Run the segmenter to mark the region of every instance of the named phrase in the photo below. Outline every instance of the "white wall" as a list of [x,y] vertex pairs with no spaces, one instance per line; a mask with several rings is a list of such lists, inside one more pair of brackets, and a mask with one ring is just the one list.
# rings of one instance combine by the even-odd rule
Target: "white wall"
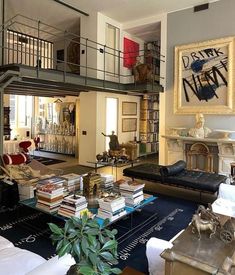
[[[200,12],[194,13],[192,8],[168,14],[167,19],[167,45],[166,74],[167,78],[166,89],[164,93],[165,101],[164,107],[162,106],[160,115],[165,119],[164,129],[161,129],[162,133],[170,126],[186,127],[189,128],[193,126],[195,122],[194,115],[175,115],[173,112],[173,84],[174,62],[174,47],[180,45],[220,38],[235,35],[235,19],[234,15],[235,5],[235,0],[225,0],[209,4],[209,9]],[[235,115],[221,115],[205,115],[206,122],[206,126],[212,129],[224,129],[235,130]],[[164,143],[161,143],[162,150],[160,150],[160,163],[162,164],[166,163]]]
[[[100,13],[98,13],[98,17],[97,34],[98,34],[97,38],[98,43],[105,45],[106,41],[105,32],[106,27],[106,23],[110,24],[110,25],[114,26],[120,30],[120,51],[123,52],[123,43],[124,37],[125,37],[139,43],[140,47],[140,51],[144,46],[144,41],[134,36],[129,34],[125,31],[123,29],[123,25],[118,22]],[[104,58],[103,54],[99,53],[98,52],[97,59],[98,69],[103,70],[104,70]],[[130,69],[123,67],[123,59],[121,59],[120,62],[120,71],[122,75],[131,75],[132,73]],[[122,83],[126,83],[133,82],[133,78],[132,76],[130,77],[121,77],[121,81]],[[118,81],[118,78],[117,78],[110,76],[105,76],[106,80],[117,81]],[[98,72],[98,78],[103,79],[104,76],[102,72]],[[123,54],[120,55],[123,56]]]
[[[82,50],[86,51],[86,38],[88,38],[93,41],[97,42],[97,34],[98,36],[97,27],[98,22],[97,20],[97,16],[98,16],[96,12],[89,12],[89,17],[85,16],[81,16],[80,23],[80,36],[84,39],[81,39],[80,44],[81,42],[80,57],[80,63],[82,66],[86,66],[86,65],[92,68],[97,68],[97,53],[96,49],[87,48],[87,63],[86,60],[86,52],[82,55]],[[89,77],[97,77],[97,71],[90,69],[87,72]],[[95,48],[98,46],[94,43],[88,41],[88,45],[93,47]],[[86,75],[86,71],[85,68],[81,67],[81,75]]]
[[[95,161],[97,154],[105,151],[105,137],[100,133],[105,132],[106,127],[106,105],[106,97],[113,97],[118,99],[118,129],[117,136],[118,134],[119,143],[124,143],[131,140],[133,141],[135,133],[133,132],[122,132],[122,118],[127,117],[137,117],[137,137],[139,132],[139,111],[140,97],[108,93],[104,93],[91,92],[87,93],[80,93],[80,128],[79,157],[79,163],[83,165],[89,165],[86,161]],[[122,101],[137,102],[137,116],[122,116]],[[82,135],[82,131],[87,131],[87,135]]]

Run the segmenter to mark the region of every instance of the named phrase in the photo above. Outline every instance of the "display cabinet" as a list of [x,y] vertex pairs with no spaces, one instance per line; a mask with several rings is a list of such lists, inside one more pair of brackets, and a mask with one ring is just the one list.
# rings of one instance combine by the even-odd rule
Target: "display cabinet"
[[5,140],[10,140],[11,131],[10,124],[10,107],[4,107],[4,132]]
[[71,102],[58,102],[43,104],[46,106],[41,106],[40,116],[37,118],[36,133],[37,137],[40,139],[39,148],[41,150],[57,153],[72,155],[76,154],[77,145],[76,126],[76,108],[75,103]]
[[158,148],[159,120],[159,95],[157,94],[155,95],[151,95],[145,96],[141,99],[140,106],[140,156],[143,155],[149,154],[156,153],[158,152]]

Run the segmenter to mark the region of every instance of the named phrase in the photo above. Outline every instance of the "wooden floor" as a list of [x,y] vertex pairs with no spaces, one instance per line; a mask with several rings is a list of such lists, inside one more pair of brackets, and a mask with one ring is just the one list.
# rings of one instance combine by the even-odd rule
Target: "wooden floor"
[[[155,193],[163,194],[184,199],[195,201],[201,203],[207,203],[212,202],[216,199],[215,195],[206,194],[202,194],[202,199],[200,202],[200,195],[198,191],[188,190],[171,186],[165,186],[162,184],[157,184],[153,182],[145,181],[146,190]],[[38,151],[40,152],[35,152],[35,155],[41,155],[39,156],[49,157],[66,161],[66,162],[50,165],[50,168],[57,168],[61,169],[79,164],[78,160],[77,158],[65,155]],[[99,168],[98,173],[113,174],[115,179],[119,179],[123,178],[123,169],[129,166],[126,166],[118,168],[106,167]],[[139,163],[146,162],[151,162],[158,163],[158,155],[152,155],[145,158],[145,157],[140,158]],[[117,175],[116,173],[117,170]]]

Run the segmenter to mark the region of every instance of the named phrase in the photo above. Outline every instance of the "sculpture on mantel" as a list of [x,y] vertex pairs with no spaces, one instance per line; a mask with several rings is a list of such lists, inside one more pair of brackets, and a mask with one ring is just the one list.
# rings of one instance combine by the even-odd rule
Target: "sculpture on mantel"
[[205,122],[205,119],[203,114],[202,113],[198,113],[197,115],[196,113],[196,123],[194,128],[189,129],[189,135],[196,138],[204,138],[208,136],[212,131],[208,128],[204,126]]

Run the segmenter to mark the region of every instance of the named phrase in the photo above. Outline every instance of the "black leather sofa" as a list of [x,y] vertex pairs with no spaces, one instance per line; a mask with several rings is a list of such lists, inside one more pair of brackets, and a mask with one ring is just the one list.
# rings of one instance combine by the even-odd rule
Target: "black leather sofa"
[[127,168],[123,170],[123,175],[135,179],[142,179],[159,183],[166,185],[171,185],[176,186],[182,188],[191,189],[200,192],[200,201],[201,199],[201,193],[204,192],[211,193],[213,194],[217,192],[221,183],[225,183],[228,177],[214,173],[210,173],[202,171],[188,170],[186,168],[186,161],[181,160],[172,165],[165,166],[159,165],[152,163],[146,163],[137,165],[133,167]]

